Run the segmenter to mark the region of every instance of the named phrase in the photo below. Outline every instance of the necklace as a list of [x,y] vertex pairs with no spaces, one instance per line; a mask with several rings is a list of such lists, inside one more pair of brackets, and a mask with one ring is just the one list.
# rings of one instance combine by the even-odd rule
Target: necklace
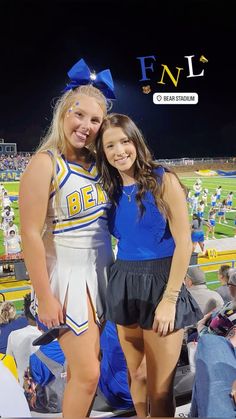
[[137,184],[134,184],[132,189],[129,194],[124,191],[124,189],[122,189],[123,194],[126,196],[127,196],[128,200],[128,202],[131,202],[132,195],[135,189],[136,185]]

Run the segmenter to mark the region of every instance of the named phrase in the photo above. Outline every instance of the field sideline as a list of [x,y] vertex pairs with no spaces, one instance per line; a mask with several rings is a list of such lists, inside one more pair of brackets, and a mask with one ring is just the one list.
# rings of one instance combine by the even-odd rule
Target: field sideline
[[204,219],[207,219],[208,212],[210,207],[210,198],[213,192],[214,194],[217,187],[222,186],[221,202],[226,197],[231,190],[234,194],[233,202],[233,206],[234,210],[226,213],[226,219],[229,224],[220,224],[217,222],[218,218],[217,216],[216,219],[215,237],[218,239],[223,238],[232,237],[236,234],[234,222],[236,215],[236,177],[216,176],[206,177],[202,177],[193,173],[191,177],[187,172],[186,175],[180,177],[185,186],[192,190],[193,190],[193,185],[198,177],[202,180],[202,189],[207,188],[209,192],[208,195],[208,207],[204,212]]
[[[231,190],[236,194],[236,178],[222,177],[218,176],[210,177],[201,177],[199,175],[192,173],[180,174],[180,178],[184,185],[192,190],[193,185],[199,176],[202,181],[202,187],[209,189],[209,200],[212,193],[215,192],[216,188],[220,185],[222,186],[222,199],[224,199]],[[234,196],[233,205],[234,211],[228,212],[226,214],[226,218],[229,224],[222,224],[216,223],[215,235],[217,239],[222,238],[232,237],[236,234],[234,224],[234,220],[236,216],[236,196]],[[7,298],[14,301],[18,310],[22,310],[22,297],[27,291],[22,290],[20,295],[15,292],[10,292],[7,296]],[[19,182],[5,182],[4,185],[9,193],[9,195],[17,196],[19,191]],[[13,201],[12,206],[15,212],[15,222],[19,227],[19,205],[18,201]],[[210,272],[206,274],[207,281],[211,282],[213,281],[217,281],[217,276],[216,272]],[[0,229],[0,255],[4,255],[3,235]],[[12,284],[12,287],[19,286],[26,286],[30,284],[26,282],[24,283],[18,283]],[[212,283],[209,287],[213,289],[220,285],[217,283]],[[209,204],[203,218],[207,219],[207,214],[210,207]],[[0,279],[0,290],[5,288],[5,284],[2,284]],[[191,223],[191,216],[188,217]]]
[[[219,176],[205,177],[192,173],[190,174],[186,173],[186,175],[181,173],[180,177],[185,186],[192,190],[193,185],[198,177],[200,177],[202,181],[202,189],[207,188],[209,191],[209,200],[212,193],[215,192],[217,186],[222,185],[222,199],[226,198],[227,194],[231,191],[234,191],[233,207],[235,210],[231,212],[226,212],[226,218],[229,224],[222,224],[216,223],[215,235],[217,239],[218,238],[233,237],[236,233],[235,234],[234,220],[236,216],[236,178],[224,177]],[[18,195],[19,189],[19,182],[5,182],[4,185],[9,193],[9,195]],[[15,222],[19,227],[19,208],[18,201],[14,201],[12,205],[15,212]],[[0,255],[4,255],[3,235],[0,229]],[[204,214],[204,218],[207,218],[207,214],[209,209],[209,204],[207,209]],[[190,219],[191,222],[191,216]]]

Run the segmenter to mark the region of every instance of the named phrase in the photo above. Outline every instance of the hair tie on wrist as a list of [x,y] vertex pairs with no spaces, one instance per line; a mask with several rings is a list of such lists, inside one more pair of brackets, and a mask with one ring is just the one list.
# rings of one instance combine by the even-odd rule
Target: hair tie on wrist
[[164,299],[172,303],[176,303],[178,299],[179,293],[179,291],[165,291],[163,294],[163,299]]

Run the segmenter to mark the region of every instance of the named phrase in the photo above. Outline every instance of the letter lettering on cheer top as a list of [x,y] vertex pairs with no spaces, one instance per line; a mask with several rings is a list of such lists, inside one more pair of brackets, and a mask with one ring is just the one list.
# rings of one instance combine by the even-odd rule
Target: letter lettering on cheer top
[[96,186],[97,194],[97,205],[103,204],[107,202],[107,197],[105,193],[102,189],[100,184],[96,183],[95,186]]
[[93,189],[92,185],[88,185],[88,186],[81,188],[82,198],[83,198],[84,208],[85,210],[95,206],[96,205],[96,201],[94,200],[92,195]]
[[150,66],[146,66],[145,63],[145,59],[150,58],[151,58],[156,61],[155,56],[145,56],[141,57],[135,57],[140,60],[142,76],[142,79],[138,80],[141,81],[146,81],[151,79],[149,78],[147,78],[146,71],[148,69],[152,70],[153,73],[154,71],[153,66],[153,62]]
[[78,191],[75,191],[67,196],[66,198],[67,200],[68,212],[71,217],[77,214],[81,211],[81,199],[80,195]]
[[178,72],[176,80],[173,75],[170,71],[167,65],[161,64],[163,66],[163,70],[161,80],[157,83],[162,84],[166,84],[163,81],[164,76],[165,72],[166,71],[172,81],[175,86],[176,87],[177,87],[180,71],[184,69],[182,68],[177,67],[175,68],[179,71]]

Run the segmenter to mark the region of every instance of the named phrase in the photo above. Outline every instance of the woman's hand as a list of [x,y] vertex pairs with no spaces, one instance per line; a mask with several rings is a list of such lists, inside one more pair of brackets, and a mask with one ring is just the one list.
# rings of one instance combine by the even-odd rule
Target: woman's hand
[[199,334],[206,326],[211,317],[212,313],[215,310],[212,310],[212,311],[204,315],[204,316],[197,324],[197,330]]
[[40,321],[41,322],[46,326],[49,328],[56,326],[58,326],[63,323],[64,323],[64,318],[61,304],[60,303],[52,294],[51,296],[43,298],[44,299],[39,299],[38,304],[38,317]]
[[163,336],[165,336],[169,333],[173,332],[174,328],[175,317],[176,309],[176,304],[173,302],[166,300],[168,299],[163,298],[158,305],[155,311],[155,314],[152,328],[154,332],[158,333]]

